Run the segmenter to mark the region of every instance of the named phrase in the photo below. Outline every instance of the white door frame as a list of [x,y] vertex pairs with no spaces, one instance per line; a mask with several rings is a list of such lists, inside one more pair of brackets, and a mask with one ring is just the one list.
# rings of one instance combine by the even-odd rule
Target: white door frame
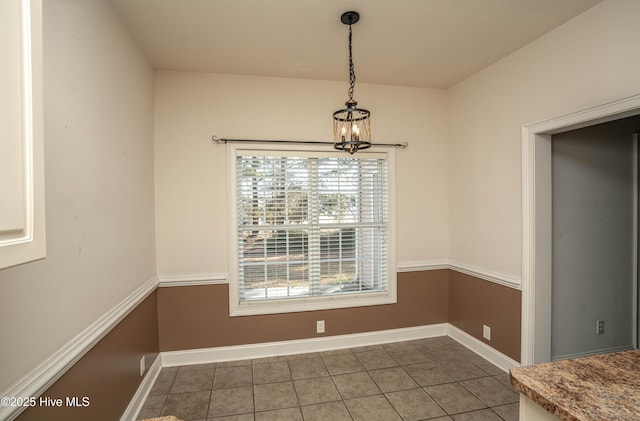
[[526,365],[550,361],[551,355],[551,182],[551,135],[563,132],[640,114],[640,94],[591,108],[522,127],[522,311],[521,364]]

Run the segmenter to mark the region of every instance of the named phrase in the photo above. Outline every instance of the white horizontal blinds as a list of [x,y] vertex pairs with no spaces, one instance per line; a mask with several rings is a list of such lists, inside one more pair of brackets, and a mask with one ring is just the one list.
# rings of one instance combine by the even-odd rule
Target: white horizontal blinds
[[344,158],[318,158],[319,225],[321,234],[320,255],[320,285],[323,292],[342,293],[386,290],[387,286],[386,232],[387,216],[386,190],[387,182],[386,161],[381,159]]
[[309,164],[307,158],[256,156],[237,156],[238,240],[240,300],[246,300],[309,295],[309,276],[308,272],[309,254],[308,242],[309,230],[308,205],[311,184]]
[[386,290],[388,285],[387,234],[388,205],[387,200],[387,162],[378,155],[371,157],[335,157],[285,156],[277,156],[239,151],[237,156],[238,268],[241,301],[340,294]]

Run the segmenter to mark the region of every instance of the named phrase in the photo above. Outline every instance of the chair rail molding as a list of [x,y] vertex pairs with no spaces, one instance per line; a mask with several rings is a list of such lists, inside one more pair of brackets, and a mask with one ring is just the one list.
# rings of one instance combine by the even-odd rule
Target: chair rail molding
[[[55,382],[134,309],[158,287],[158,277],[153,276],[124,299],[38,366],[7,390],[3,391],[1,396],[23,396],[39,396]],[[0,406],[0,420],[13,420],[27,407],[8,407]]]
[[[517,276],[494,271],[457,261],[442,258],[428,260],[399,262],[397,265],[397,273],[437,270],[452,270],[515,289],[521,289],[521,281]],[[229,275],[226,273],[175,273],[171,274],[158,274],[159,287],[172,287],[223,284],[229,284]]]
[[193,286],[201,285],[222,284],[228,284],[228,274],[224,273],[192,273],[190,274],[166,274],[158,275],[159,283],[158,287],[170,287]]

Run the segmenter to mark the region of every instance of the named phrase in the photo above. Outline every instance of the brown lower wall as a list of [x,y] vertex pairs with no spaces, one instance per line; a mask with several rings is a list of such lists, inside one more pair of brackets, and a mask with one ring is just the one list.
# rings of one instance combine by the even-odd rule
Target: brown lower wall
[[[389,305],[257,316],[230,317],[228,305],[228,285],[212,285],[160,288],[152,293],[45,392],[42,396],[56,398],[88,397],[89,406],[77,408],[69,407],[56,408],[40,406],[28,409],[18,417],[18,421],[45,420],[119,420],[140,384],[139,363],[141,356],[146,355],[146,364],[149,368],[159,352],[279,341],[358,333],[448,322],[515,360],[520,361],[520,339],[521,295],[520,291],[450,270],[398,273],[398,303]],[[482,339],[482,323],[491,326],[492,341]],[[325,320],[326,332],[322,335],[315,334],[316,320]]]
[[[170,351],[269,342],[348,334],[433,324],[447,322],[448,316],[449,270],[443,270],[398,273],[398,299],[396,304],[354,308],[253,316],[229,317],[228,284],[161,288],[158,291],[159,309],[160,351]],[[324,334],[316,334],[316,320],[325,320],[326,330]]]
[[[449,278],[449,323],[455,326],[502,353],[519,362],[521,350],[521,291],[451,270]],[[483,323],[491,327],[491,340],[488,341],[482,337]]]
[[139,374],[139,363],[142,356],[146,356],[146,367],[150,367],[158,353],[157,291],[154,291],[144,300],[48,389],[41,396],[60,399],[66,404],[67,397],[79,397],[79,403],[83,402],[82,397],[88,397],[88,407],[54,407],[38,406],[27,409],[16,420],[23,421],[61,420],[70,421],[111,421],[120,419],[143,379]]

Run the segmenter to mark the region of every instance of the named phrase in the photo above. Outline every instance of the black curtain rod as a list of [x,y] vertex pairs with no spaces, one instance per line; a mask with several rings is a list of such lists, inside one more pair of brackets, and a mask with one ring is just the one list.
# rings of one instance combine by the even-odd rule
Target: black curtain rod
[[[226,143],[240,143],[244,142],[253,143],[279,143],[302,144],[311,144],[330,145],[334,145],[334,142],[322,141],[306,141],[284,140],[267,140],[245,139],[232,139],[218,138],[216,135],[212,136],[212,141],[217,144]],[[380,146],[396,147],[404,149],[409,146],[407,142],[401,143],[372,143],[371,147]]]

